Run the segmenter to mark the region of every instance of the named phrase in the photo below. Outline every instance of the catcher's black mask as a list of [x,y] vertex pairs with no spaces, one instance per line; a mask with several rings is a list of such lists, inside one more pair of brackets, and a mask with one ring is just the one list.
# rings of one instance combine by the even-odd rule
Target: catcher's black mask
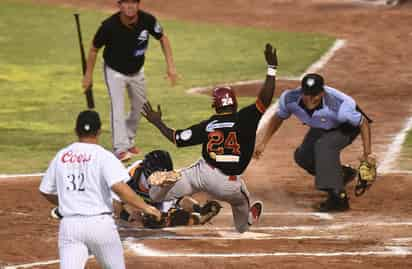
[[143,162],[143,172],[146,177],[149,177],[153,172],[160,171],[169,171],[173,170],[173,163],[169,153],[167,151],[161,150],[154,150],[145,155]]

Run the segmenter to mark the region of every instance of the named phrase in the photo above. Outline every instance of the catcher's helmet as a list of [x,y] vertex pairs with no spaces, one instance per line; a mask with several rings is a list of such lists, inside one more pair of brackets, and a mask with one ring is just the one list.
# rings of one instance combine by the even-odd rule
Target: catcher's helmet
[[212,93],[213,101],[212,107],[216,109],[216,110],[222,108],[232,106],[236,112],[237,108],[237,101],[236,96],[232,88],[228,87],[218,87],[213,90],[213,95]]
[[169,171],[173,170],[173,163],[169,153],[167,151],[161,150],[154,150],[145,155],[143,162],[143,172],[146,177],[149,177],[153,172],[160,171]]

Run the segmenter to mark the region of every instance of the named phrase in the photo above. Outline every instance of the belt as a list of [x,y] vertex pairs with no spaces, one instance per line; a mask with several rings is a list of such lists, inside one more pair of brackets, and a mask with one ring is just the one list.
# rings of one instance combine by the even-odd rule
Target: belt
[[112,215],[112,212],[102,212],[102,213],[90,215],[82,215],[78,214],[66,216],[64,217],[92,217],[104,215]]
[[236,181],[237,177],[237,175],[227,175],[222,172],[219,168],[215,167],[209,163],[207,162],[206,162],[209,166],[211,168],[214,170],[215,169],[219,170],[221,173],[227,176],[228,176],[228,180],[231,181]]

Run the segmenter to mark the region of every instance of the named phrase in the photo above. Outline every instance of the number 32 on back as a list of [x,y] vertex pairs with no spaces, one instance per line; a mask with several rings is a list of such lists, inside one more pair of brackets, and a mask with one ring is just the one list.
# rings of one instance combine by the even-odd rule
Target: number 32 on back
[[84,183],[85,181],[85,177],[84,173],[80,173],[77,175],[73,174],[67,175],[67,180],[66,190],[75,191],[81,191],[79,192],[85,191]]

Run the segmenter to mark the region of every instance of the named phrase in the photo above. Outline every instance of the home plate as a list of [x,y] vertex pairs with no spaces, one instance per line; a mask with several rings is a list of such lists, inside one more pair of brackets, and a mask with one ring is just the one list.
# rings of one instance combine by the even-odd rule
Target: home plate
[[260,238],[269,237],[272,235],[270,234],[265,233],[247,232],[241,233],[235,232],[219,231],[218,234],[223,237],[226,238],[230,238],[249,239],[253,239]]

